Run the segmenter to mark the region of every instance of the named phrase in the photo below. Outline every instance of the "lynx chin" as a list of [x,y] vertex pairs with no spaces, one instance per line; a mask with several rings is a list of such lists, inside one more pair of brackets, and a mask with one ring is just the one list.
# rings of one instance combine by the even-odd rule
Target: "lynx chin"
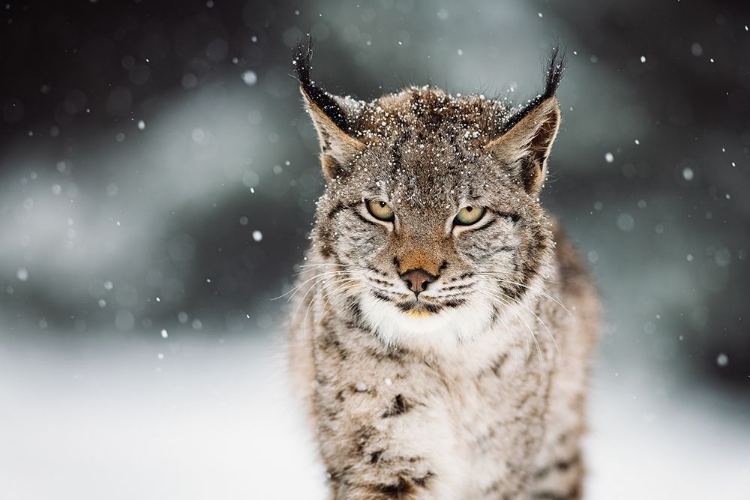
[[562,118],[556,94],[565,66],[556,49],[547,66],[543,92],[519,107],[480,96],[453,96],[433,87],[413,87],[366,102],[330,94],[311,79],[311,44],[298,45],[293,61],[305,105],[318,134],[326,190],[319,200],[311,242],[294,296],[289,341],[289,363],[294,386],[306,404],[327,473],[331,500],[458,500],[577,499],[583,496],[584,462],[579,442],[585,429],[585,404],[589,367],[597,336],[599,309],[595,290],[582,264],[554,218],[541,206],[538,197],[548,171],[548,158]]

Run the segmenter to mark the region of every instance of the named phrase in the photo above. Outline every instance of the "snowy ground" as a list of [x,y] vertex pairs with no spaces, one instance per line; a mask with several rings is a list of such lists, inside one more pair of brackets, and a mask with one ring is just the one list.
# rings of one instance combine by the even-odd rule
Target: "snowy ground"
[[[41,339],[0,338],[0,498],[14,500],[67,499],[323,499],[322,473],[296,410],[285,389],[282,350],[271,338],[183,338],[170,332],[169,339],[145,340],[142,336],[128,337],[117,335],[72,340],[63,335]],[[712,404],[709,395],[664,401],[648,400],[646,387],[629,386],[601,379],[592,402],[592,431],[588,443],[591,471],[588,499],[658,498],[747,500],[750,489],[750,424],[735,421]]]

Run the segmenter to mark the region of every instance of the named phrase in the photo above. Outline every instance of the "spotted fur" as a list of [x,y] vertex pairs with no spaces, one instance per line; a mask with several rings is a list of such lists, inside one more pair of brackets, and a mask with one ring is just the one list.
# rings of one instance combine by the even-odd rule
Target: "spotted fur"
[[[579,443],[585,427],[584,409],[589,362],[595,342],[598,318],[597,296],[578,257],[554,220],[537,201],[561,115],[555,94],[564,67],[556,52],[551,60],[542,94],[518,107],[479,96],[452,96],[434,87],[411,88],[367,102],[331,95],[310,78],[311,45],[297,47],[294,61],[305,103],[319,136],[326,191],[317,203],[317,218],[303,270],[296,290],[290,332],[290,370],[299,394],[307,404],[329,480],[332,500],[434,499],[465,500],[579,499],[583,493],[584,462]],[[417,296],[401,277],[415,268],[435,279]],[[464,206],[487,208],[475,226],[455,225],[455,215]],[[380,221],[367,211],[367,200],[383,200],[393,209],[393,221]]]

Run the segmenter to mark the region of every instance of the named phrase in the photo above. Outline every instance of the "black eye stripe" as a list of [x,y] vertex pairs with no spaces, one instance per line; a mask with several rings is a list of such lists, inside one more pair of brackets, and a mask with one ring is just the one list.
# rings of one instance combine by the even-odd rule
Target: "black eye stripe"
[[356,210],[352,212],[357,216],[355,217],[357,217],[364,222],[365,222],[369,224],[377,224],[371,220],[366,218],[361,215],[359,211]]
[[362,202],[356,202],[347,204],[341,203],[343,202],[338,202],[333,209],[328,212],[327,218],[332,219],[338,215],[341,212],[357,207]]
[[491,227],[496,223],[498,219],[497,218],[493,218],[487,223],[473,230],[472,233],[474,233],[487,229]]

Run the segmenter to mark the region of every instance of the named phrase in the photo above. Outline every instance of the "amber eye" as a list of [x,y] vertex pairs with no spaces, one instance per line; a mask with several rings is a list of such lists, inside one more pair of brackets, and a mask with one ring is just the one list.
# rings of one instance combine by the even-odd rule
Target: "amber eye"
[[392,221],[394,218],[394,214],[392,209],[386,202],[377,200],[369,200],[365,203],[370,214],[377,219],[384,221]]
[[457,225],[461,225],[466,226],[472,225],[476,223],[482,218],[485,213],[486,209],[483,207],[476,207],[468,206],[460,209],[453,222]]

